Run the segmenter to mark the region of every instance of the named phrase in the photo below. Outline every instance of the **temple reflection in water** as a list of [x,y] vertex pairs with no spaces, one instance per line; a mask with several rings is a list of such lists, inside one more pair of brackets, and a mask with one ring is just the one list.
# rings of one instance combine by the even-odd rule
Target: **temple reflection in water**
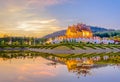
[[[91,69],[103,67],[107,66],[107,65],[112,63],[109,62],[113,61],[111,62],[115,61],[116,62],[112,64],[118,64],[117,65],[119,68],[119,64],[120,62],[116,60],[113,59],[117,59],[119,60],[120,58],[119,56],[106,56],[108,55],[103,56],[87,57],[80,57],[82,58],[78,57],[60,57],[57,55],[50,54],[46,53],[42,53],[30,52],[25,52],[21,53],[0,53],[0,62],[5,61],[9,61],[9,63],[13,62],[15,63],[14,61],[10,61],[14,59],[19,59],[26,60],[30,59],[34,60],[31,62],[34,62],[37,58],[41,57],[45,59],[51,61],[45,64],[49,66],[54,66],[56,68],[58,64],[65,65],[66,65],[68,72],[70,72],[76,74],[78,78],[81,76],[85,76],[93,74],[91,72]],[[21,62],[20,60],[19,62]],[[102,61],[102,65],[101,63]]]

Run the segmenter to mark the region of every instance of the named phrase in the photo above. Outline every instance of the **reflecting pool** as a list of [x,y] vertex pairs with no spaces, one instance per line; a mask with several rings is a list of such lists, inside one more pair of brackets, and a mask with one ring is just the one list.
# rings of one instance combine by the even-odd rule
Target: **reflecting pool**
[[[104,53],[98,55],[90,56],[91,57],[86,56],[86,58],[84,53],[84,57],[80,55],[73,56],[72,54],[70,55],[62,56],[64,55],[57,55],[44,53],[28,52],[8,52],[6,53],[0,53],[0,82],[120,82],[120,63],[119,65],[120,57],[118,52],[117,54],[119,55],[114,55],[110,54],[106,55],[101,55]],[[115,54],[117,53],[112,53]]]

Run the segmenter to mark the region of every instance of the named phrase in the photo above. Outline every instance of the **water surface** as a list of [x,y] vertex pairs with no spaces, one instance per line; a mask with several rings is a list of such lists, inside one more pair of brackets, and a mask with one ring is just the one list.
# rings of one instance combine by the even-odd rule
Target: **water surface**
[[[54,56],[47,54],[48,55],[40,54],[38,55],[30,53],[22,53],[22,51],[20,55],[20,53],[0,53],[1,57],[0,58],[0,82],[120,82],[120,67],[119,62],[115,63],[107,63],[109,59],[109,57],[105,57],[102,59],[106,60],[106,61],[103,62],[105,63],[99,64],[99,62],[103,60],[98,57],[95,58],[97,59],[85,58],[65,58],[64,56],[64,58],[53,55]],[[94,62],[98,62],[98,63],[96,63]]]

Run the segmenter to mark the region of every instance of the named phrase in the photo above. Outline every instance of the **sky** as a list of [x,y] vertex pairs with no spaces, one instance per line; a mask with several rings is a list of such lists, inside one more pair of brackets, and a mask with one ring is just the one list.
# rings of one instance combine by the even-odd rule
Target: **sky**
[[52,33],[56,31],[67,29],[68,25],[71,25],[79,23],[84,23],[88,25],[95,26],[104,27],[110,29],[120,29],[120,22],[119,24],[120,16],[120,0],[0,0],[0,34],[8,34],[12,36],[25,36],[38,37],[42,37],[48,34]]

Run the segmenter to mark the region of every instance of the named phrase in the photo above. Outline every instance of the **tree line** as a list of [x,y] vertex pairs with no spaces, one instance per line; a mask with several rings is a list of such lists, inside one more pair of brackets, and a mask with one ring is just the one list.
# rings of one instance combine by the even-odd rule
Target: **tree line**
[[108,38],[117,36],[120,37],[120,30],[116,31],[110,31],[102,32],[98,32],[94,33],[94,36],[98,36],[102,38],[104,37],[108,37]]

